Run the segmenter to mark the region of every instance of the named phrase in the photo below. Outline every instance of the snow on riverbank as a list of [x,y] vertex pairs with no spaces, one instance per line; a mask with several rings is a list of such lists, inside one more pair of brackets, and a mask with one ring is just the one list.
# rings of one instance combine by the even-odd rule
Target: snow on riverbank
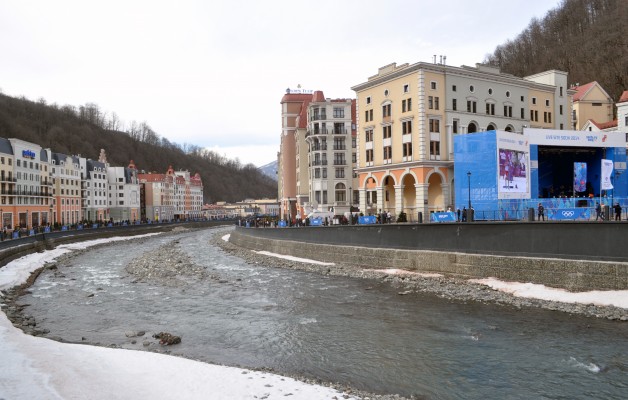
[[484,279],[473,279],[469,281],[472,282],[486,285],[494,289],[509,293],[519,297],[530,298],[568,303],[593,304],[599,306],[614,306],[628,309],[628,290],[618,291],[600,291],[578,292],[570,292],[563,289],[553,288],[538,284],[501,281],[495,278],[488,278]]
[[[312,385],[290,378],[263,372],[214,365],[156,353],[107,348],[85,345],[61,343],[52,340],[27,335],[13,326],[4,313],[0,313],[0,398],[13,399],[130,399],[134,398],[165,399],[207,399],[220,400],[289,398],[294,399],[324,399],[345,398],[343,394],[332,388]],[[5,290],[25,282],[33,271],[69,252],[120,240],[128,240],[154,235],[150,234],[130,237],[119,237],[95,240],[60,246],[53,250],[32,254],[13,261],[0,269],[0,290]]]

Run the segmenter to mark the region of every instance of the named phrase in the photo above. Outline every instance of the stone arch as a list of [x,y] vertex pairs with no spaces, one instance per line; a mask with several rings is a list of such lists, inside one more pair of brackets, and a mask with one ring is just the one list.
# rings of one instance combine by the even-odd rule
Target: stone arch
[[478,132],[478,126],[476,122],[475,121],[471,121],[467,126],[467,133],[473,133]]
[[446,181],[445,177],[440,171],[434,170],[426,176],[426,182],[428,185],[428,207],[430,212],[435,211],[442,211],[446,209],[446,200],[444,196],[442,185]]
[[488,124],[486,128],[487,131],[496,130],[497,128],[496,129],[496,124],[495,124],[491,122],[491,123]]
[[402,176],[401,180],[401,184],[403,187],[401,195],[402,199],[403,209],[398,211],[405,211],[408,221],[414,221],[414,216],[417,215],[417,203],[416,205],[417,191],[416,184],[418,184],[418,180],[414,173],[408,172]]
[[369,174],[365,176],[361,186],[365,188],[366,189],[374,188],[378,186],[379,186],[379,182],[378,182],[376,177],[370,174]]
[[514,132],[514,127],[510,124],[509,124],[505,127],[505,131],[510,132]]
[[396,183],[395,177],[392,175],[385,175],[382,180],[382,190],[383,198],[380,204],[382,205],[382,211],[389,211],[393,214],[396,214],[396,209],[395,211],[396,203],[396,195],[397,195],[395,187]]

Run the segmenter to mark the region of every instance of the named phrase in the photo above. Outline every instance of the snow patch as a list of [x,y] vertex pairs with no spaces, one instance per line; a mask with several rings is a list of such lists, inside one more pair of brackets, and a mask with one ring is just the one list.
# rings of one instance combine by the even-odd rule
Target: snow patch
[[254,251],[255,253],[268,256],[285,259],[287,260],[305,263],[315,264],[319,265],[332,266],[336,264],[334,263],[323,262],[319,261],[310,259],[302,258],[291,256],[279,254],[266,251]]

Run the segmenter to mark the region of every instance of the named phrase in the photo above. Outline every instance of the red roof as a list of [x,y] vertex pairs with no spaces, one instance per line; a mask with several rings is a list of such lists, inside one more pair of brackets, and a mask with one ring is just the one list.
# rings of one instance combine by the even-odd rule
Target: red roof
[[576,91],[575,95],[574,93],[573,101],[580,101],[587,93],[596,83],[598,82],[594,81],[581,86],[576,86],[571,89],[577,90]]
[[322,91],[315,91],[313,95],[312,96],[312,101],[315,102],[325,102],[325,97]]
[[628,102],[628,90],[625,90],[622,94],[620,98],[619,103]]
[[597,122],[593,120],[589,120],[599,129],[602,130],[610,128],[617,127],[618,126],[618,122],[616,118],[615,120],[607,122],[601,123],[597,123]]

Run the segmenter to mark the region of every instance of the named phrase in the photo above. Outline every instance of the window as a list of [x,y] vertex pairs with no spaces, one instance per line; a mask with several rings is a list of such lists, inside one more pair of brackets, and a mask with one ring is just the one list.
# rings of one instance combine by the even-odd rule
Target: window
[[452,130],[454,134],[457,134],[459,129],[459,120],[455,119],[454,118],[453,123]]
[[406,84],[404,85],[403,86],[403,93],[408,93],[409,91],[409,86],[410,85]]
[[344,186],[345,185],[340,184],[336,187],[335,194],[335,198],[337,202],[345,202],[346,200],[346,192]]
[[403,143],[403,157],[411,157],[412,155],[412,143],[410,142],[406,143]]
[[428,109],[432,109],[434,108],[433,103],[433,96],[428,96]]
[[562,122],[560,125],[560,130],[563,130],[564,128],[564,126]]
[[486,103],[486,114],[489,115],[495,115],[495,104],[493,103]]
[[440,120],[438,119],[430,118],[429,121],[429,132],[433,133],[437,133],[440,132]]
[[432,90],[436,90],[437,88],[437,82],[433,81],[431,81],[430,84],[430,86]]
[[371,109],[365,111],[365,122],[369,122],[373,120],[373,110]]
[[366,104],[371,104],[371,97],[369,96],[367,97],[366,98]]
[[402,132],[404,135],[407,134],[411,134],[412,132],[412,121],[406,121],[402,122]]
[[366,151],[366,162],[373,162],[373,150],[371,149],[367,150]]
[[512,117],[512,106],[504,105],[504,116],[507,117]]
[[412,106],[412,102],[411,98],[403,100],[402,101],[402,112],[406,112],[411,111]]
[[491,95],[493,94],[493,89],[491,88],[488,89],[488,94]]
[[383,137],[384,139],[392,137],[391,136],[391,126],[389,125],[383,127]]
[[537,104],[537,100],[536,97],[532,97],[532,104],[535,105]]
[[545,106],[548,107],[550,106],[550,101],[551,100],[547,99],[545,101]]
[[474,86],[472,85],[469,86],[469,90],[472,94],[474,91]]
[[430,141],[430,156],[440,156],[440,141]]
[[563,88],[561,85],[559,88],[559,94],[562,98],[563,94]]
[[563,105],[559,105],[559,114],[562,115],[563,115]]
[[533,121],[537,122],[538,120],[538,111],[536,110],[530,110],[530,120]]
[[[592,103],[592,106],[598,107],[602,106],[602,103]],[[18,162],[19,163],[19,159]],[[19,166],[19,164],[17,165]]]
[[520,111],[520,118],[523,119],[525,118],[525,112],[524,108],[521,108]]
[[457,99],[452,99],[452,110],[455,111],[457,110]]
[[509,98],[510,98],[511,94],[511,92],[510,91],[506,91],[506,97]]
[[524,96],[521,96],[520,99],[521,102],[524,102]]
[[439,110],[439,97],[436,97],[435,96],[434,101],[435,110]]
[[388,160],[392,159],[392,147],[390,146],[386,146],[383,148],[384,156],[384,160]]
[[327,198],[328,198],[327,194],[327,190],[323,190],[322,192],[323,196],[323,203],[327,203]]
[[345,169],[343,168],[336,168],[335,171],[335,178],[345,178]]
[[333,110],[333,117],[336,118],[344,118],[344,108],[342,107],[334,107]]
[[16,162],[17,167],[20,167],[21,165],[21,160],[18,159]]
[[323,179],[327,178],[327,168],[322,168],[322,177]]
[[391,115],[391,104],[387,104],[382,106],[382,113],[384,118],[392,116]]
[[457,91],[457,89],[456,85],[452,85],[452,91],[455,92]]
[[468,100],[467,103],[467,112],[477,113],[477,102],[475,101]]
[[373,140],[373,130],[371,129],[369,129],[365,131],[365,141],[368,142],[372,142]]

